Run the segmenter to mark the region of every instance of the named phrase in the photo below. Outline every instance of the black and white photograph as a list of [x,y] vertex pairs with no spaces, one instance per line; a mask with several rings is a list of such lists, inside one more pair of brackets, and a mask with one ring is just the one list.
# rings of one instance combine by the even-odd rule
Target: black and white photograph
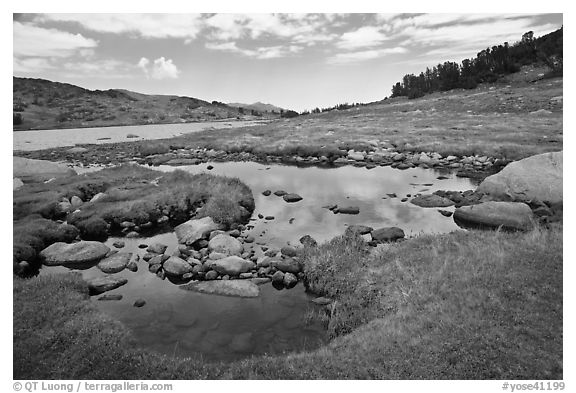
[[12,380],[6,391],[195,391],[195,380],[309,380],[429,381],[415,386],[424,391],[441,381],[463,382],[459,391],[570,391],[565,364],[565,317],[563,247],[563,12],[523,12],[520,2],[514,12],[384,12],[382,4],[372,12],[271,12],[116,12],[12,12],[12,172],[13,266],[11,315],[12,319]]

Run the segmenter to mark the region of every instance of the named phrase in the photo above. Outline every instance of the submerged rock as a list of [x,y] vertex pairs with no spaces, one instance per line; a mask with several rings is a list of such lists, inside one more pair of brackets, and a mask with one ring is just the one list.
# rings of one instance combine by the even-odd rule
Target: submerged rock
[[258,285],[249,280],[218,280],[214,281],[205,281],[192,283],[180,286],[181,289],[195,291],[207,294],[227,296],[242,297],[251,298],[259,296],[260,292]]
[[133,253],[116,253],[103,259],[99,262],[97,266],[102,272],[110,274],[117,273],[125,269],[130,261]]
[[415,205],[426,208],[437,207],[446,207],[454,205],[454,202],[449,199],[443,197],[435,194],[427,194],[414,197],[410,202]]
[[359,214],[360,209],[358,208],[360,207],[352,206],[348,206],[346,207],[339,207],[335,209],[334,208],[334,212],[342,214],[348,214],[352,215]]
[[175,227],[175,232],[179,243],[190,246],[197,241],[206,237],[213,231],[220,229],[220,225],[216,224],[211,217],[206,217],[201,219],[192,219]]
[[121,278],[110,276],[101,277],[95,278],[89,281],[88,282],[89,293],[92,295],[95,295],[110,291],[119,287],[126,284],[128,280],[124,278]]
[[527,204],[520,202],[499,202],[491,201],[469,206],[464,206],[456,209],[453,216],[455,221],[459,226],[468,227],[478,227],[497,228],[501,227],[505,229],[516,230],[530,230],[533,226],[533,215],[531,209]]
[[290,193],[283,196],[284,201],[291,203],[297,202],[303,199],[300,195],[294,193]]
[[104,258],[110,250],[105,244],[95,241],[82,241],[70,244],[61,242],[57,242],[51,245],[40,252],[40,256],[44,265],[51,266],[66,265],[70,266],[79,265],[83,265],[96,262]]
[[117,301],[122,300],[123,296],[124,295],[118,294],[106,294],[101,296],[97,299],[100,301]]

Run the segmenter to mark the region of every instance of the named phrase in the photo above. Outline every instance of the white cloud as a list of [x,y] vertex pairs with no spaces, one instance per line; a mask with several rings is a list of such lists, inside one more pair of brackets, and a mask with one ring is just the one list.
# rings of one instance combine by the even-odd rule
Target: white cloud
[[385,34],[381,32],[379,28],[374,26],[364,26],[356,30],[342,34],[341,39],[337,44],[338,48],[349,49],[354,49],[377,46],[388,39],[388,38]]
[[389,55],[400,54],[404,54],[408,52],[407,48],[401,47],[393,47],[391,48],[373,49],[371,50],[359,51],[343,53],[339,53],[329,58],[327,62],[334,64],[345,64],[358,62],[370,60],[383,57]]
[[13,61],[13,73],[36,73],[49,70],[56,68],[47,58],[40,57],[40,58],[33,57],[21,59],[14,56]]
[[147,78],[149,77],[160,80],[163,79],[175,79],[179,77],[180,72],[177,67],[173,62],[172,59],[166,59],[163,57],[158,58],[152,62],[148,59],[146,57],[142,57],[138,62],[137,67],[141,69],[145,74]]
[[40,21],[54,21],[77,22],[87,29],[100,32],[109,33],[130,33],[149,38],[195,38],[199,32],[202,26],[202,14],[43,14],[36,19]]
[[13,22],[13,32],[14,44],[13,55],[19,57],[65,57],[72,56],[78,51],[96,47],[97,43],[96,41],[85,37],[80,34],[74,34],[54,29],[48,29],[18,22]]
[[254,49],[246,49],[238,47],[235,42],[227,42],[223,43],[207,43],[206,48],[208,49],[236,53],[249,57],[253,57],[259,59],[268,59],[286,57],[290,55],[301,51],[302,47],[296,45],[280,46],[261,47]]

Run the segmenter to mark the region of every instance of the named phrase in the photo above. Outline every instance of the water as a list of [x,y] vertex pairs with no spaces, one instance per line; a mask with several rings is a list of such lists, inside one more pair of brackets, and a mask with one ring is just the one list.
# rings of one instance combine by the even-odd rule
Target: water
[[[404,197],[418,193],[431,193],[437,190],[463,191],[476,188],[469,178],[458,178],[453,174],[418,168],[399,170],[389,167],[379,167],[369,170],[362,167],[346,166],[328,169],[316,167],[299,168],[294,166],[266,165],[250,162],[215,163],[179,167],[161,166],[156,169],[164,171],[179,169],[192,173],[204,172],[228,176],[237,177],[250,187],[254,195],[256,207],[251,224],[255,226],[250,232],[258,241],[278,248],[287,244],[299,245],[299,238],[307,233],[321,243],[343,233],[348,225],[359,224],[371,226],[375,229],[390,226],[401,227],[408,237],[424,233],[444,233],[459,229],[451,217],[445,217],[435,208],[421,208],[408,202],[401,202]],[[288,203],[276,195],[264,196],[262,192],[268,189],[273,192],[280,190],[300,195],[304,200],[294,203]],[[335,214],[323,207],[332,204],[340,206],[357,206],[361,209],[358,215]],[[257,219],[258,214],[273,216],[274,220]],[[449,178],[444,180],[436,179],[440,174]],[[211,165],[215,168],[207,171],[207,165]],[[454,211],[453,206],[442,209]],[[396,194],[398,197],[390,197],[386,194]]]
[[[147,140],[162,139],[200,131],[212,128],[216,129],[238,127],[261,124],[261,121],[238,121],[220,122],[207,122],[172,124],[163,124],[128,126],[101,127],[89,128],[44,130],[34,130],[13,132],[13,150],[28,151],[67,146],[73,146],[77,144],[96,144],[126,142],[141,140]],[[126,138],[130,134],[138,135],[138,138]]]
[[[466,190],[476,188],[470,179],[456,177],[451,174],[417,168],[402,171],[388,167],[365,168],[349,166],[326,169],[314,167],[302,168],[278,165],[266,165],[249,162],[210,163],[214,168],[210,172],[205,164],[177,168],[166,166],[156,168],[163,171],[184,170],[191,173],[203,172],[238,177],[251,188],[254,195],[256,207],[250,224],[255,226],[249,232],[257,239],[254,245],[258,255],[260,244],[278,248],[288,244],[298,245],[298,239],[307,233],[321,242],[343,233],[347,225],[362,224],[374,227],[397,226],[403,229],[409,237],[423,233],[443,233],[458,229],[452,218],[443,216],[436,208],[423,208],[400,200],[409,194],[430,193],[436,190]],[[108,293],[124,295],[122,301],[93,301],[102,311],[127,325],[139,345],[169,355],[200,357],[206,360],[232,360],[266,353],[270,354],[316,347],[327,341],[326,333],[319,321],[307,322],[306,315],[320,307],[312,303],[301,284],[290,290],[277,291],[269,284],[262,285],[260,297],[253,299],[227,297],[189,292],[148,272],[148,264],[140,260],[138,272],[123,271],[117,274],[128,279],[128,284]],[[171,253],[178,245],[173,232],[144,239],[122,239],[127,245],[121,252],[146,253],[137,245],[160,242],[169,246],[167,253]],[[295,192],[304,198],[300,202],[288,203],[276,195],[265,196],[261,194],[265,189]],[[331,204],[346,206],[357,206],[361,209],[358,215],[335,214],[322,207]],[[95,267],[81,272],[86,279],[104,274]],[[140,298],[147,300],[143,308],[133,308],[134,301]],[[41,274],[66,271],[63,267],[42,270]],[[273,220],[257,219],[259,213],[265,216],[274,216]],[[449,178],[444,180],[436,179],[441,174]],[[106,243],[111,247],[114,238]],[[394,192],[398,197],[389,197]]]
[[[193,357],[211,361],[229,361],[244,358],[252,355],[271,354],[317,347],[328,340],[324,326],[318,320],[308,321],[309,312],[322,308],[311,302],[312,296],[306,294],[301,283],[289,290],[277,290],[269,283],[260,286],[261,292],[258,298],[241,298],[203,294],[181,289],[167,280],[162,280],[148,271],[148,263],[140,259],[137,273],[126,270],[114,275],[128,279],[128,284],[106,293],[124,295],[121,301],[99,301],[97,296],[91,297],[94,304],[103,312],[120,321],[129,329],[136,342],[142,347],[171,356]],[[127,245],[118,251],[143,255],[146,250],[138,248],[139,243],[150,244],[158,242],[168,245],[167,255],[176,250],[177,242],[174,233],[166,233],[145,239],[110,238],[106,243],[111,249],[115,249],[111,244],[116,240],[122,240]],[[81,272],[85,280],[105,275],[95,266]],[[42,268],[40,274],[57,274],[69,271],[66,267]],[[146,303],[141,309],[132,306],[137,299],[144,299]]]

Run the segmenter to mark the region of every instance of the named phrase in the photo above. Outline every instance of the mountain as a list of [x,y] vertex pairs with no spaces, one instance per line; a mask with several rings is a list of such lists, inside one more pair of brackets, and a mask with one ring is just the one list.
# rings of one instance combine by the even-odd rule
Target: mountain
[[242,108],[245,110],[253,110],[257,111],[261,113],[271,112],[275,112],[280,113],[280,111],[286,111],[286,109],[270,104],[260,102],[256,102],[252,104],[236,103],[229,103],[226,105],[237,108]]
[[13,77],[13,94],[14,130],[68,128],[174,123],[179,123],[228,119],[241,119],[246,120],[258,118],[248,113],[241,114],[239,109],[216,101],[211,103],[197,98],[166,95],[148,95],[120,89],[100,90],[89,90],[78,86],[41,79]]

